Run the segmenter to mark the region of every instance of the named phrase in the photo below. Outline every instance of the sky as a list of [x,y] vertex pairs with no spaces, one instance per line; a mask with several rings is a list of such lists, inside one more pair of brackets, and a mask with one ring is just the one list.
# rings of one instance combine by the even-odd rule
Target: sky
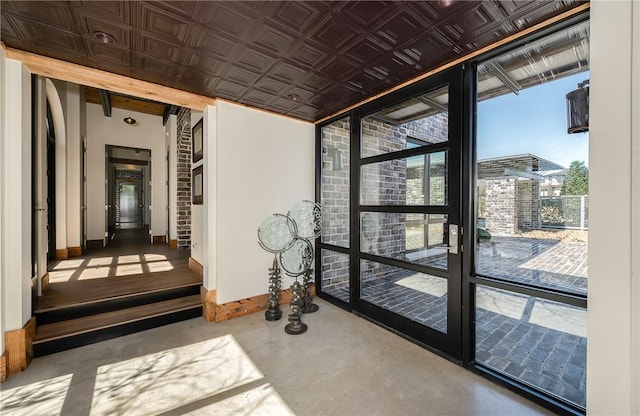
[[588,167],[588,149],[589,133],[567,134],[566,105],[566,94],[577,88],[579,83],[589,78],[589,71],[546,83],[520,91],[519,96],[512,93],[478,103],[477,146],[477,160],[489,158],[527,153],[531,153],[568,168],[573,160],[584,161]]

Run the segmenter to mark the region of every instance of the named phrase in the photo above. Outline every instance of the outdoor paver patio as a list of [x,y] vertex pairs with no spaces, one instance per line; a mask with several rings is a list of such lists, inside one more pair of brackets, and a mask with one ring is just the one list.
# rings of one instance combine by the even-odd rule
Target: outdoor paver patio
[[[584,407],[586,402],[586,311],[531,297],[479,286],[476,293],[476,361]],[[561,242],[557,240],[514,237],[493,237],[490,243],[479,243],[477,255],[477,271],[482,274],[585,295],[587,284],[587,243]],[[361,296],[364,300],[442,332],[447,331],[446,310],[446,293],[435,296],[433,291],[421,289],[421,284],[405,284],[415,278],[435,279],[409,270],[398,269],[390,273],[365,276],[361,283]],[[323,288],[324,292],[345,301],[349,299],[348,282],[343,284]],[[431,258],[430,262],[437,265],[438,258]]]

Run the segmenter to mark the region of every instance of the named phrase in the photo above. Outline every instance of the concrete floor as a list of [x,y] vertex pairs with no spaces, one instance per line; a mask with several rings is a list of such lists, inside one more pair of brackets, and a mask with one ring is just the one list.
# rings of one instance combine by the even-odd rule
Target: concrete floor
[[26,371],[12,377],[0,386],[1,415],[180,415],[185,414],[254,415],[261,414],[284,415],[525,415],[552,414],[512,393],[369,322],[316,298],[320,312],[303,316],[310,329],[304,335],[292,336],[284,333],[285,320],[269,322],[259,313],[217,324],[208,324],[199,318],[35,359]]

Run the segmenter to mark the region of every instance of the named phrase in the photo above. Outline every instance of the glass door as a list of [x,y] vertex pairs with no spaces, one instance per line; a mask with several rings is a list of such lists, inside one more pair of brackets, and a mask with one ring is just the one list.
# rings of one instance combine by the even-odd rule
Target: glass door
[[461,131],[460,124],[461,70],[443,73],[362,107],[350,118],[340,119],[321,127],[322,169],[320,180],[320,200],[324,209],[324,224],[318,259],[320,292],[338,303],[347,304],[349,308],[456,358],[461,356],[460,327],[461,256],[460,221],[460,161]]

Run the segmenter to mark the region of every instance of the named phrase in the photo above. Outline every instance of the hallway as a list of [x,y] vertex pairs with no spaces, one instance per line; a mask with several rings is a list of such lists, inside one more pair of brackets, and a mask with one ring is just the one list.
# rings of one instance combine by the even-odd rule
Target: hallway
[[319,312],[304,316],[310,331],[298,337],[285,335],[283,321],[267,322],[261,312],[216,324],[207,324],[202,317],[35,359],[26,371],[16,375],[3,384],[0,398],[3,404],[1,415],[59,414],[64,415],[167,415],[200,414],[349,415],[528,415],[551,414],[538,406],[384,329],[317,298]]

